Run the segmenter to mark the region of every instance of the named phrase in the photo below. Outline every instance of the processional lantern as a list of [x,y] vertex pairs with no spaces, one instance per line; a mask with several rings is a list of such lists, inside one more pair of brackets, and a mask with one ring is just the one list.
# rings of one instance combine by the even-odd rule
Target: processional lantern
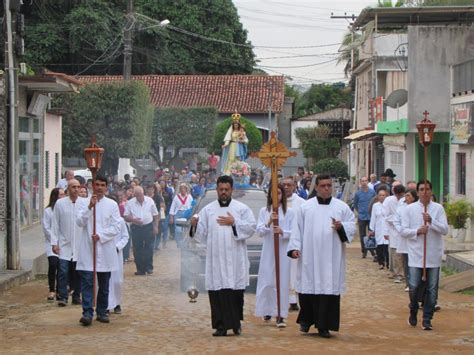
[[416,126],[418,131],[419,139],[419,143],[424,147],[429,145],[433,142],[434,132],[436,125],[436,124],[431,121],[428,117],[430,113],[426,111],[422,114],[424,115],[424,119],[417,123]]
[[95,173],[100,169],[104,152],[104,149],[100,147],[96,144],[96,140],[95,135],[93,135],[91,140],[91,144],[90,146],[85,148],[84,151],[87,167],[90,169],[93,174],[95,180]]

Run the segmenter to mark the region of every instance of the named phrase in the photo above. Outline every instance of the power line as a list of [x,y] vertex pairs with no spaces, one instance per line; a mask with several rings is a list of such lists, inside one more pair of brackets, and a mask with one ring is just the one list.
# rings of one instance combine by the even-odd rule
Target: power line
[[337,58],[323,62],[305,65],[293,66],[274,66],[258,65],[256,66],[263,68],[279,68],[283,69],[298,68],[311,67],[329,63],[337,60]]
[[273,24],[280,26],[291,27],[298,28],[321,29],[329,31],[345,31],[345,29],[338,28],[332,27],[328,27],[315,25],[290,23],[281,21],[273,20],[267,20],[267,19],[251,17],[252,16],[241,15],[240,17],[259,22]]

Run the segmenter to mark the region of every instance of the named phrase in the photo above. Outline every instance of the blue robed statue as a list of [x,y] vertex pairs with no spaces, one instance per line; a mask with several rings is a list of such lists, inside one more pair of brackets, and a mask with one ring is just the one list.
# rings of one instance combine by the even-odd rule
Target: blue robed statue
[[226,175],[232,175],[232,163],[239,161],[245,161],[247,158],[247,150],[248,140],[244,126],[240,122],[241,115],[235,112],[232,116],[232,123],[227,132],[224,138],[224,143],[222,146],[221,174]]

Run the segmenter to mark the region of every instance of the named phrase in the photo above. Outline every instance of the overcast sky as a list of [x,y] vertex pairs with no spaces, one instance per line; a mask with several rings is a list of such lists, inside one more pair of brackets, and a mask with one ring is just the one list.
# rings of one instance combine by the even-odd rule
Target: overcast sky
[[[359,14],[364,7],[376,5],[376,0],[275,0],[233,0],[244,27],[248,32],[248,37],[254,46],[267,46],[272,48],[254,48],[260,67],[270,74],[283,74],[294,78],[287,83],[300,84],[307,84],[325,82],[345,81],[343,70],[344,65],[337,65],[335,60],[342,38],[348,27],[350,20],[340,19],[330,19],[331,13],[337,16]],[[304,47],[313,46],[312,48],[274,48],[276,47]]]

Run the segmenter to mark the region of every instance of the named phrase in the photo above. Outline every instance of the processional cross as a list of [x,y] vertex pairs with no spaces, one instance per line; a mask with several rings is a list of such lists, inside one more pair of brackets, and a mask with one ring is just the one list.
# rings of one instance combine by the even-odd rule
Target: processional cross
[[[288,157],[292,156],[296,156],[296,152],[289,152],[285,145],[277,140],[275,131],[272,131],[270,140],[264,144],[259,152],[253,153],[250,155],[253,157],[258,157],[266,167],[271,168],[271,183],[272,205],[272,209],[276,216],[273,220],[273,226],[278,226],[278,180],[277,171],[285,162]],[[277,300],[278,318],[281,319],[280,294],[280,271],[279,248],[279,235],[274,233],[274,246],[275,264],[276,278]]]

